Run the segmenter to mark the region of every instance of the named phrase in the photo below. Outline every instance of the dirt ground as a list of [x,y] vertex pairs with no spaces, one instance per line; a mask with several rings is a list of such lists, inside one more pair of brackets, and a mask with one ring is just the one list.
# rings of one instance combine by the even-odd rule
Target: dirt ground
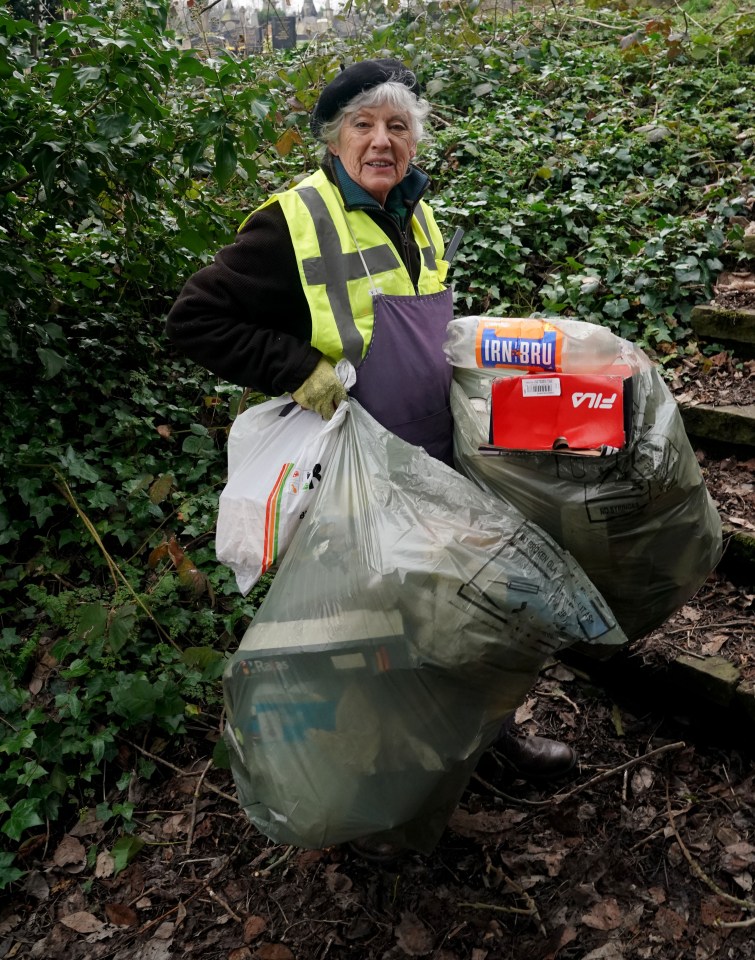
[[[26,845],[23,863],[29,872],[0,909],[0,960],[29,957],[47,960],[166,960],[178,956],[216,960],[319,960],[323,958],[467,960],[744,960],[755,957],[755,769],[751,747],[730,724],[709,725],[696,703],[671,703],[637,689],[606,690],[584,671],[564,662],[550,665],[517,715],[523,730],[566,740],[579,751],[579,764],[566,782],[540,787],[515,779],[493,749],[483,758],[436,850],[429,856],[407,853],[388,866],[365,862],[344,846],[311,852],[273,844],[259,834],[236,805],[231,774],[212,767],[210,759],[222,718],[197,719],[178,753],[153,740],[121,746],[120,767],[134,771],[138,759],[152,760],[159,772],[147,783],[133,776],[127,798],[136,803],[136,835],[144,845],[120,872],[108,852],[119,834],[86,810],[56,834],[40,834]],[[733,583],[722,569],[662,628],[634,644],[631,653],[651,666],[666,663],[680,652],[726,657],[755,679],[755,584],[740,576]],[[698,460],[727,529],[755,530],[755,451],[726,452],[697,447]],[[696,369],[680,367],[673,388],[678,397],[705,402],[750,404],[755,398],[755,365],[723,353]],[[127,797],[112,792],[110,803]]]

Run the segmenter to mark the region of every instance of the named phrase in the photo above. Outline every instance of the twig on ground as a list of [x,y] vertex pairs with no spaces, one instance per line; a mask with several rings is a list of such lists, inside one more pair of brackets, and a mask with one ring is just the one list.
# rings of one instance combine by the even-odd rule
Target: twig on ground
[[513,893],[523,898],[527,904],[526,908],[516,907],[510,907],[482,902],[457,901],[457,906],[478,910],[486,910],[532,917],[536,920],[539,932],[546,938],[547,932],[535,901],[519,884],[502,871],[499,870],[508,889]]
[[225,899],[218,894],[207,884],[203,885],[211,899],[218,903],[229,916],[238,923],[243,923],[242,919],[230,906]]
[[472,778],[497,797],[514,805],[540,808],[550,806],[552,802],[552,798],[546,801],[532,801],[522,798],[518,798],[510,795],[500,790],[481,777],[477,773],[473,773]]
[[294,845],[289,845],[283,854],[263,869],[259,871],[259,875],[262,876],[269,874],[273,869],[290,858],[294,850]]
[[[688,649],[682,646],[664,638],[662,642],[665,646],[669,647],[686,656],[690,656],[700,660],[706,660],[707,656]],[[689,633],[691,631],[687,630],[685,632]],[[682,631],[674,631],[678,633]]]
[[[175,765],[152,753],[135,743],[125,738],[121,737],[123,741],[137,750],[145,756],[161,764],[181,776],[196,776],[195,772],[183,770]],[[238,804],[238,797],[226,793],[213,785],[212,783],[207,782],[206,787],[212,792],[235,804]]]
[[542,697],[548,697],[556,699],[556,698],[565,700],[572,708],[577,715],[581,713],[579,706],[573,701],[561,690],[556,690],[554,691],[546,691],[542,693]]
[[725,628],[743,626],[752,626],[752,620],[736,619],[737,620],[728,621],[721,623],[702,623],[690,624],[684,627],[680,627],[663,631],[663,637],[675,634],[695,631],[700,630],[709,630],[715,628],[717,631]]
[[[631,854],[660,835],[664,834],[668,826],[665,825],[658,828],[633,845],[629,850]],[[677,811],[676,815],[685,815],[692,809],[695,804],[690,802],[684,809]]]
[[220,875],[224,869],[228,866],[238,850],[247,838],[252,829],[252,823],[247,823],[246,829],[233,850],[223,858],[218,865],[211,870],[205,879],[206,884],[210,882]]
[[[667,812],[669,823],[683,855],[687,861],[693,874],[718,896],[727,901],[751,912],[755,912],[755,902],[738,898],[727,893],[712,880],[692,856],[681,837],[677,828],[675,820],[676,815],[672,810],[667,786]],[[741,922],[737,925],[748,925],[755,922],[755,918],[745,924]],[[719,922],[719,926],[728,926],[723,922]]]
[[617,774],[621,774],[640,763],[654,758],[664,753],[679,750],[686,746],[685,742],[680,741],[664,745],[638,757],[632,759],[623,764],[595,776],[565,793],[557,794],[545,801],[531,801],[514,797],[499,790],[476,774],[472,777],[498,797],[514,804],[536,808],[543,808],[569,800],[593,786]]
[[480,902],[457,901],[457,906],[462,907],[479,910],[490,910],[498,912],[530,916],[534,915],[533,910],[529,908],[508,907],[503,905],[491,904]]
[[723,928],[738,928],[747,927],[755,925],[755,917],[752,917],[746,920],[726,922],[727,921],[716,921],[715,926]]
[[686,746],[685,741],[679,741],[664,745],[629,761],[617,767],[602,773],[579,785],[566,793],[556,795],[551,799],[558,804],[570,799],[591,787],[638,764],[649,760],[665,753],[682,749]]
[[204,780],[213,762],[211,757],[207,763],[198,780],[193,795],[191,817],[186,844],[186,855],[190,854],[196,822],[198,807],[198,802]]
[[167,918],[179,910],[192,900],[199,896],[205,888],[201,887],[185,899],[180,900],[176,905],[168,910],[163,914],[150,921],[138,929],[138,936],[140,937],[147,931],[163,922]]
[[539,931],[543,937],[547,936],[547,932],[535,901],[525,889],[505,873],[503,874],[506,884],[512,891],[523,898],[527,904],[530,911],[537,921]]

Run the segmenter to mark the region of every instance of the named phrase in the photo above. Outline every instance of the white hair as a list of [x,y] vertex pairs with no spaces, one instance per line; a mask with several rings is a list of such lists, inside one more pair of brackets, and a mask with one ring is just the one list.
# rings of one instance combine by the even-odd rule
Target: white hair
[[389,80],[360,93],[339,110],[333,119],[323,124],[318,138],[326,144],[336,143],[340,136],[344,120],[349,116],[364,108],[371,108],[389,105],[407,115],[412,138],[415,144],[425,138],[425,123],[431,111],[430,105],[424,98],[419,98],[403,83],[393,80]]

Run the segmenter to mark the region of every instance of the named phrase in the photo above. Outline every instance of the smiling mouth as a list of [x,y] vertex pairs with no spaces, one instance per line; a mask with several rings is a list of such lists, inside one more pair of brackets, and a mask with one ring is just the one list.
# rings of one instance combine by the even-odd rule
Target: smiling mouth
[[369,161],[366,165],[372,168],[381,169],[389,169],[393,167],[393,163],[386,161]]

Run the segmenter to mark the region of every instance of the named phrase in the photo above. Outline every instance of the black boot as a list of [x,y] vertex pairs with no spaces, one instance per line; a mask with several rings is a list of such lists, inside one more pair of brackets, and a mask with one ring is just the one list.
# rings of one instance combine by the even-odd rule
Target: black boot
[[570,772],[576,764],[577,757],[575,751],[567,744],[551,739],[535,736],[523,736],[518,734],[512,718],[503,725],[499,739],[494,743],[493,748],[521,778],[529,780],[544,780],[558,778]]

